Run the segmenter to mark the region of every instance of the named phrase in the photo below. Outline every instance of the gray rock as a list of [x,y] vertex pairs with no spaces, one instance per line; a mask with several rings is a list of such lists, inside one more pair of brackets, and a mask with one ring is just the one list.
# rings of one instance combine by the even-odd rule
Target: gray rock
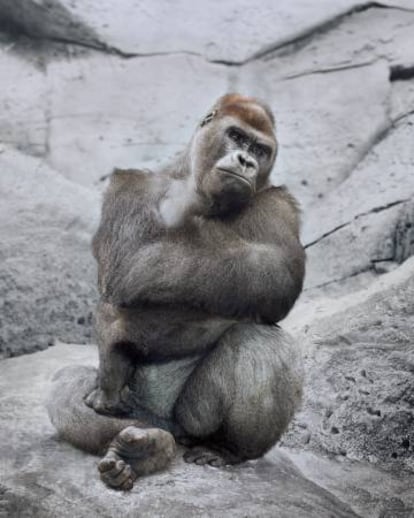
[[38,156],[45,155],[47,147],[47,119],[46,115],[47,97],[47,86],[44,73],[13,53],[13,43],[0,43],[0,143],[11,145],[27,153]]
[[[75,42],[82,45],[98,48],[103,48],[105,46],[91,28],[86,25],[79,19],[64,5],[65,3],[58,0],[0,0],[0,15],[1,27],[6,30],[15,33],[26,34],[34,38],[55,40],[67,42]],[[92,8],[97,7],[92,4]]]
[[[276,114],[281,149],[274,175],[276,183],[286,183],[299,198],[304,208],[334,188],[349,172],[350,163],[356,163],[378,133],[388,126],[386,103],[389,87],[387,66],[380,64],[364,69],[346,71],[326,77],[315,76],[289,81],[273,80],[277,65],[267,64],[266,73],[261,69],[262,80],[258,84],[252,70],[237,72],[222,66],[207,64],[197,57],[177,56],[123,60],[118,57],[92,55],[69,62],[57,61],[48,65],[48,76],[51,90],[49,163],[68,177],[85,185],[91,185],[111,172],[114,166],[152,168],[167,160],[183,149],[190,137],[193,129],[215,98],[229,90],[239,89],[267,98]],[[321,98],[318,93],[322,89],[326,90],[325,98]],[[328,130],[333,124],[338,129],[334,134]],[[356,112],[360,113],[358,118],[353,117]]]
[[183,148],[194,127],[216,97],[227,91],[239,91],[267,98],[276,114],[281,149],[274,175],[275,183],[286,183],[302,203],[308,256],[306,290],[285,323],[301,340],[307,356],[307,389],[303,410],[285,439],[285,446],[273,449],[263,460],[224,470],[184,465],[179,457],[169,471],[141,480],[129,496],[104,489],[97,476],[96,461],[57,439],[41,404],[52,372],[66,365],[96,363],[95,347],[59,345],[30,356],[0,361],[0,515],[13,516],[218,516],[321,517],[325,516],[404,517],[414,515],[413,415],[414,313],[414,203],[412,127],[414,120],[414,6],[412,0],[387,0],[381,3],[346,0],[260,2],[210,3],[206,10],[190,0],[152,2],[53,0],[0,0],[0,293],[0,357],[35,351],[60,340],[91,342],[91,317],[96,297],[95,266],[88,246],[99,212],[98,184],[115,167],[156,167]]
[[95,54],[69,61],[63,60],[52,62],[47,69],[51,92],[50,125],[50,150],[48,162],[67,177],[85,185],[91,185],[112,172],[114,167],[131,167],[152,168],[166,161],[184,148],[197,124],[217,97],[227,90],[228,73],[225,67],[208,64],[199,58],[190,56],[181,56],[142,58],[123,60],[118,57]]
[[[275,3],[270,0],[262,1],[259,8],[247,0],[242,0],[231,6],[222,2],[212,3],[203,11],[198,4],[183,0],[174,3],[164,0],[155,2],[136,2],[132,0],[124,0],[116,5],[116,11],[111,0],[100,1],[98,6],[93,2],[70,0],[0,0],[0,15],[34,36],[79,42],[89,46],[114,48],[125,54],[162,54],[174,52],[186,52],[200,54],[211,60],[221,60],[239,63],[308,34],[333,22],[340,16],[352,11],[360,2],[348,0],[320,0],[317,4],[304,0],[298,0],[293,4],[287,0]],[[410,0],[387,1],[385,4],[411,7]]]
[[305,476],[331,492],[340,499],[350,505],[361,517],[368,518],[406,518],[411,517],[414,509],[414,494],[412,490],[414,482],[414,475],[398,471],[391,473],[375,467],[371,464],[363,463],[342,458],[334,459],[301,450],[296,452],[282,448],[300,469]]
[[261,460],[222,470],[185,464],[181,458],[182,451],[169,470],[140,480],[129,494],[120,494],[106,488],[99,479],[96,458],[79,451],[58,439],[48,419],[43,403],[51,377],[58,368],[71,364],[96,364],[97,352],[95,348],[59,344],[34,355],[5,360],[0,363],[0,407],[0,453],[2,460],[0,472],[0,511],[8,516],[53,517],[138,516],[143,517],[194,517],[198,516],[271,517],[291,518],[356,517],[352,509],[329,492],[306,478],[284,452],[277,448]]
[[411,3],[411,12],[404,9],[385,9],[379,5],[363,10],[358,10],[349,15],[344,17],[324,30],[314,33],[306,40],[301,42],[303,47],[298,53],[295,47],[279,49],[267,56],[266,60],[276,59],[280,66],[278,72],[281,77],[290,78],[301,77],[312,74],[332,73],[342,69],[356,68],[372,64],[378,61],[383,61],[390,69],[400,65],[412,65],[414,57],[414,51],[412,43],[412,33],[414,26],[414,4]]
[[[414,261],[412,257],[396,270],[383,276],[367,290],[334,301],[328,300],[317,308],[308,307],[308,316],[305,308],[298,307],[287,324],[303,342],[307,360],[307,387],[303,411],[299,414],[295,429],[287,440],[287,444],[346,457],[351,459],[364,460],[390,469],[414,471],[413,455],[414,391]],[[298,423],[304,423],[311,436],[305,445],[300,439],[303,430]]]
[[7,356],[30,352],[47,347],[56,338],[77,340],[83,342],[91,340],[92,322],[92,313],[96,299],[96,275],[90,247],[91,234],[97,223],[99,195],[70,182],[47,167],[42,159],[30,158],[3,146],[0,156],[0,237],[2,244],[0,255],[0,290],[2,294],[0,324],[0,356]]
[[399,120],[406,117],[410,113],[414,113],[414,80],[401,80],[393,83],[391,95],[391,111],[390,115],[392,120]]
[[411,144],[414,121],[414,114],[404,118],[395,125],[391,125],[380,141],[373,145],[365,157],[338,187],[326,196],[323,204],[313,208],[304,222],[303,237],[306,245],[316,242],[325,235],[332,234],[335,230],[343,227],[355,220],[374,213],[378,213],[394,206],[408,201],[414,197],[414,176],[406,172],[414,167],[414,149]]
[[274,174],[275,182],[286,184],[300,201],[302,208],[306,213],[322,205],[325,196],[343,182],[370,147],[378,134],[382,132],[390,125],[387,114],[387,101],[389,93],[388,68],[384,63],[378,63],[368,67],[340,71],[330,74],[316,74],[289,80],[280,79],[280,66],[277,59],[256,64],[243,72],[243,85],[245,89],[269,100],[276,117],[280,150]]
[[342,294],[346,293],[347,287],[346,281],[364,272],[382,273],[377,268],[377,264],[381,265],[386,262],[396,265],[402,262],[413,254],[414,202],[410,200],[404,203],[400,203],[361,215],[357,215],[348,223],[317,241],[307,248],[307,277],[305,283],[305,290],[313,290],[320,288],[329,289],[342,282],[340,290]]
[[381,273],[380,263],[386,261],[398,264],[414,253],[414,175],[408,173],[414,166],[414,150],[411,144],[414,116],[408,116],[399,122],[397,126],[389,130],[383,140],[373,148],[363,161],[352,172],[341,185],[327,196],[324,203],[310,211],[305,221],[304,232],[304,240],[307,247],[308,263],[306,287],[313,288],[329,284],[354,276],[361,272],[371,270]]

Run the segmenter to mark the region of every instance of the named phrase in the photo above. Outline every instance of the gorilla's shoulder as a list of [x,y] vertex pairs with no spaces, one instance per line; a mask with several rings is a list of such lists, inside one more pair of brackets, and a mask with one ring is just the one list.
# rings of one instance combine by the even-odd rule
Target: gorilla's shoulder
[[125,169],[115,168],[109,178],[109,184],[106,193],[107,197],[109,195],[131,194],[143,191],[147,189],[149,184],[149,180],[152,176],[151,171],[143,169]]
[[126,183],[131,184],[138,183],[146,179],[146,178],[153,173],[147,169],[127,169],[115,168],[110,176],[110,185],[122,185]]
[[261,201],[268,205],[277,205],[288,206],[292,210],[296,212],[300,212],[299,202],[297,200],[289,191],[287,187],[283,185],[279,186],[272,186],[268,188],[261,192]]

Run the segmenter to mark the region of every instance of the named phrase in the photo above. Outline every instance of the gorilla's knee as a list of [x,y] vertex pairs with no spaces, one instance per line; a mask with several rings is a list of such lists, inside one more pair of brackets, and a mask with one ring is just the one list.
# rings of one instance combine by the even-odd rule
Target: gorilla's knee
[[280,438],[288,426],[300,404],[302,393],[302,382],[303,378],[301,354],[296,343],[288,334],[278,327],[247,324],[240,324],[228,331],[216,348],[190,378],[179,400],[176,413],[184,427],[190,434],[200,430],[207,431],[214,437],[225,442],[229,449],[241,457],[247,459],[260,457],[270,449]]

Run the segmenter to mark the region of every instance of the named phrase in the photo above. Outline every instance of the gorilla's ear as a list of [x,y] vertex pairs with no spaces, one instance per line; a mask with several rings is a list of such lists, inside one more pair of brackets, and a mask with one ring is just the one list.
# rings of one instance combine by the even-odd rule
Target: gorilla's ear
[[217,110],[212,110],[214,111],[209,112],[202,120],[200,123],[200,127],[202,127],[211,121],[216,116],[217,112]]

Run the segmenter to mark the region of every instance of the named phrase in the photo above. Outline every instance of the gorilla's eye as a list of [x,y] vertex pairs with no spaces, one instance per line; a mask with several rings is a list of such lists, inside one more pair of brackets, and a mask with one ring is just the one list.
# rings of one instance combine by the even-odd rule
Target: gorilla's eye
[[242,147],[247,144],[248,144],[249,140],[249,138],[243,132],[236,128],[230,128],[228,132],[228,135],[230,139],[240,147]]
[[253,155],[257,158],[261,159],[265,158],[269,158],[271,153],[270,149],[266,146],[261,144],[253,144],[251,147],[251,151]]

